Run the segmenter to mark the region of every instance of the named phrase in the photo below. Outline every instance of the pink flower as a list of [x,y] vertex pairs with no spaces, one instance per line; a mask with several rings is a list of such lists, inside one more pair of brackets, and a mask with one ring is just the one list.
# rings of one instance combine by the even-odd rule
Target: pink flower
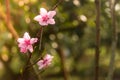
[[55,22],[53,18],[56,14],[56,12],[55,11],[51,11],[47,12],[47,10],[43,8],[40,8],[40,15],[37,16],[33,19],[37,21],[38,21],[40,25],[45,26],[47,26],[49,24],[55,24]]
[[49,66],[50,65],[53,58],[54,57],[48,54],[46,54],[46,55],[42,60],[38,61],[37,65],[39,66],[39,69],[45,68]]
[[19,43],[18,46],[20,48],[20,52],[26,53],[29,49],[30,52],[33,52],[33,46],[32,45],[37,42],[38,39],[36,38],[30,38],[29,33],[25,32],[23,38],[18,38],[17,42]]

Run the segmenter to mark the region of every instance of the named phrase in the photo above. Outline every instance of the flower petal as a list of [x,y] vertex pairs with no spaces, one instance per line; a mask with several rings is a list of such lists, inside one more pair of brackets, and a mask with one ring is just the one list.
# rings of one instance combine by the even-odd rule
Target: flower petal
[[41,19],[41,15],[37,15],[39,16],[34,17],[34,20],[39,22]]
[[51,18],[53,18],[56,14],[56,12],[54,11],[49,11],[48,13],[48,17]]
[[43,64],[43,60],[38,61],[37,63],[39,66]]
[[49,24],[47,22],[41,21],[38,23],[43,26],[47,26]]
[[44,67],[43,60],[39,60],[41,61],[37,62],[37,64],[39,67],[39,69],[42,69]]
[[29,45],[28,48],[29,51],[32,52],[33,52],[33,46],[31,45]]
[[27,52],[27,49],[25,48],[20,48],[20,52],[25,53]]
[[46,54],[44,58],[42,59],[44,60],[40,60],[37,64],[39,67],[39,69],[45,68],[49,66],[50,65],[53,58],[54,57],[48,54]]
[[25,48],[26,45],[22,43],[21,42],[18,46],[18,47],[23,48]]
[[22,38],[18,38],[17,42],[20,43],[24,43],[24,39]]
[[30,38],[29,33],[25,32],[23,37],[25,40],[29,40]]
[[38,40],[38,38],[33,38],[30,40],[30,44],[33,44],[37,42]]
[[47,10],[43,8],[40,8],[40,15],[43,16],[47,14]]
[[50,19],[46,22],[49,24],[55,24],[55,23],[54,19]]
[[51,62],[53,58],[54,57],[49,54],[45,54],[47,55],[44,57],[44,60],[47,60]]

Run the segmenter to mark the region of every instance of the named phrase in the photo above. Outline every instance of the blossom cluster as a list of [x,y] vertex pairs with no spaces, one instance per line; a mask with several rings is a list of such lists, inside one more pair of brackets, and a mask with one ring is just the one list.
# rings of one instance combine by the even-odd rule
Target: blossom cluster
[[[18,41],[18,47],[20,48],[20,52],[23,53],[27,53],[28,52],[32,53],[34,49],[33,46],[36,42],[37,44],[38,38],[31,38],[28,32],[25,32],[23,36],[23,38],[18,38],[17,43]],[[40,22],[38,23],[42,26],[47,26],[49,24],[53,24],[51,25],[55,24],[55,20],[53,18],[56,14],[56,12],[54,11],[48,11],[47,13],[47,10],[43,8],[40,8],[40,14],[35,17],[34,20]],[[39,60],[37,64],[39,68],[40,69],[48,67],[51,63],[53,58],[54,57],[49,54],[46,54],[44,58],[43,56],[43,59]]]

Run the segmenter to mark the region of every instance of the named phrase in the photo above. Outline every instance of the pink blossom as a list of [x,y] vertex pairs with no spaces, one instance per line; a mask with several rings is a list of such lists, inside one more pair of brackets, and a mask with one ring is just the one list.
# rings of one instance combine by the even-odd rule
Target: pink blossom
[[45,26],[47,26],[49,24],[55,24],[55,22],[53,18],[56,14],[56,12],[55,11],[51,11],[47,12],[47,10],[43,8],[40,8],[40,15],[38,15],[33,19],[37,21],[38,21],[40,25]]
[[39,66],[39,69],[45,68],[49,66],[50,65],[53,58],[54,57],[48,54],[46,54],[44,58],[42,60],[38,61],[37,65]]
[[29,49],[30,52],[33,52],[33,46],[32,45],[37,42],[38,39],[36,38],[31,38],[29,35],[29,33],[25,32],[23,38],[18,38],[17,42],[19,43],[18,46],[20,48],[20,52],[26,53]]

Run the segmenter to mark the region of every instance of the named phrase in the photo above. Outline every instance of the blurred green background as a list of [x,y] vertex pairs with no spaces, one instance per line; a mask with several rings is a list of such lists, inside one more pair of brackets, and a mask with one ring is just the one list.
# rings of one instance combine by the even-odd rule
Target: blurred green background
[[[96,27],[95,23],[96,15],[96,10],[94,0],[65,0],[55,9],[57,13],[55,17],[56,24],[54,25],[49,25],[48,27],[44,27],[44,30],[42,42],[42,48],[41,52],[44,53],[49,53],[53,55],[54,57],[53,64],[43,72],[39,74],[42,78],[44,80],[64,80],[63,75],[62,65],[64,64],[64,66],[66,70],[68,78],[68,80],[93,80],[94,76],[94,67],[95,43]],[[6,15],[6,11],[5,0],[0,0],[0,80],[19,80],[21,70],[24,66],[26,62],[26,54],[21,54],[19,51],[16,40],[14,39],[12,35],[7,28],[7,25],[4,18]],[[39,14],[39,9],[42,7],[48,9],[46,10],[51,10],[54,5],[59,1],[57,0],[10,0],[10,4],[11,21],[15,29],[21,38],[23,36],[24,32],[29,32],[32,37],[35,37],[36,34],[39,30],[40,26],[37,22],[33,20],[34,17]],[[101,0],[101,25],[100,30],[101,34],[100,55],[100,80],[105,80],[107,76],[108,72],[109,64],[111,53],[112,32],[111,21],[110,11],[109,4],[108,0]],[[116,19],[118,35],[118,40],[116,52],[115,63],[114,80],[119,80],[120,70],[120,26],[120,1],[118,0],[115,7],[116,15]],[[32,59],[33,61],[39,56],[39,52],[35,48]],[[64,58],[64,60],[62,64],[61,62],[61,56],[60,58],[61,53],[63,54]],[[34,74],[30,74],[34,77],[35,77]],[[34,79],[28,79],[31,80],[36,80]],[[38,72],[37,68],[36,69]]]

